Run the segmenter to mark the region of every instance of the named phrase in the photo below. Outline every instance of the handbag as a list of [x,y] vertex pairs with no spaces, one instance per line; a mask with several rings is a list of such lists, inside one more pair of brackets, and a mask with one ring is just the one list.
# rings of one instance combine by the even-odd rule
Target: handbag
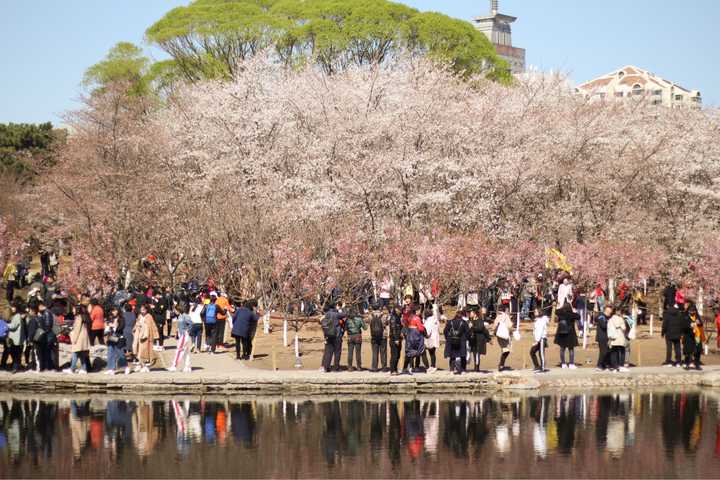
[[501,321],[498,325],[497,329],[496,330],[496,336],[501,339],[505,340],[509,340],[510,339],[510,335],[509,330],[507,326],[504,321]]

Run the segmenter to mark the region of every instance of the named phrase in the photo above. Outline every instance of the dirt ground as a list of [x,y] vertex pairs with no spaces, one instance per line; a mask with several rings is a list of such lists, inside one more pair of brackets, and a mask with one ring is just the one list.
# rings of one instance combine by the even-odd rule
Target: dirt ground
[[[233,369],[232,365],[244,363],[254,368],[267,369],[276,368],[282,370],[295,368],[294,333],[290,328],[288,334],[288,347],[283,346],[282,318],[272,318],[273,331],[269,334],[264,334],[259,326],[254,345],[254,359],[248,362],[234,362],[234,348],[231,340],[228,351],[220,355],[198,354],[193,357],[193,365],[206,365],[213,369],[219,367]],[[660,335],[659,324],[655,324],[653,336],[650,336],[650,326],[639,326],[638,338],[631,342],[631,364],[638,366],[658,366],[665,360],[665,341]],[[302,369],[316,370],[320,367],[324,345],[322,332],[318,324],[306,324],[299,333],[299,342],[301,355]],[[532,367],[529,351],[532,344],[532,323],[522,323],[521,328],[521,340],[513,342],[507,364],[514,369],[523,369]],[[594,341],[595,332],[593,329],[588,338],[587,348],[583,350],[582,345],[575,350],[575,363],[579,368],[595,368],[599,351]],[[488,370],[497,368],[501,351],[494,340],[488,347],[488,355],[481,358],[481,368]],[[551,334],[546,355],[548,368],[560,367],[559,349],[554,343]],[[362,349],[362,367],[369,370],[371,363],[371,350],[369,334],[365,331]],[[708,365],[720,364],[720,355],[715,347],[715,338],[713,333],[709,355],[703,357],[703,362]],[[442,358],[442,351],[439,351],[437,367],[441,369],[448,369],[447,359]],[[347,343],[344,341],[341,365],[347,367]],[[170,351],[165,351],[165,356],[171,361]],[[168,343],[170,350],[175,341],[171,339]],[[554,332],[555,326],[550,326],[550,333]],[[445,343],[441,340],[441,350]]]

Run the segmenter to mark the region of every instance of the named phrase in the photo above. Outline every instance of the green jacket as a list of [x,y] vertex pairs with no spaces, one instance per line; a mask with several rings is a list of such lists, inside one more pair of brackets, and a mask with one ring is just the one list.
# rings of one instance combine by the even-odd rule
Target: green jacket
[[347,320],[346,328],[348,335],[354,335],[361,334],[363,330],[367,330],[368,327],[361,316],[354,316]]

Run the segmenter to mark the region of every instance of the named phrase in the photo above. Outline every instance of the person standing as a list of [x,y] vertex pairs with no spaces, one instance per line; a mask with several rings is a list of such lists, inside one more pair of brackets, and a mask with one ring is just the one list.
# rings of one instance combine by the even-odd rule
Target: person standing
[[233,321],[232,334],[235,340],[236,360],[250,360],[252,352],[252,339],[259,319],[258,315],[254,312],[254,304],[250,301],[246,301],[243,306],[235,311],[235,316]]
[[189,313],[192,323],[192,327],[190,331],[190,336],[192,340],[192,349],[193,353],[201,352],[203,328],[203,319],[202,314],[204,307],[203,302],[198,302],[196,303],[191,303]]
[[93,346],[97,343],[104,345],[105,321],[103,308],[99,304],[98,299],[94,298],[90,300],[90,311],[89,313],[91,321],[90,329],[88,335],[90,346]]
[[403,329],[401,314],[399,308],[395,307],[391,312],[388,308],[389,316],[389,336],[390,358],[390,375],[398,375],[398,365],[402,351]]
[[[681,339],[686,330],[687,317],[681,307],[684,303],[684,298],[680,297],[676,302],[664,309],[661,331],[661,336],[665,338],[666,346],[666,358],[663,366],[673,367],[678,367],[682,364],[681,351]],[[675,362],[672,361],[672,354],[674,350]]]
[[423,323],[420,318],[420,307],[416,307],[413,314],[410,317],[404,329],[405,341],[405,357],[403,370],[412,376],[415,361],[421,357],[425,349],[425,329]]
[[71,347],[72,354],[70,367],[62,371],[69,374],[75,373],[76,367],[79,359],[81,363],[80,367],[76,372],[80,374],[87,374],[90,369],[89,351],[91,346],[89,336],[90,329],[92,322],[91,318],[84,305],[79,305],[77,308],[72,329],[70,333]]
[[16,286],[17,274],[17,269],[16,264],[13,258],[8,258],[5,268],[3,272],[3,280],[5,284],[6,292],[6,298],[8,303],[12,303],[14,299],[14,291]]
[[190,331],[193,325],[189,313],[189,305],[184,303],[184,311],[178,304],[175,308],[176,312],[178,341],[174,358],[172,363],[167,371],[175,372],[184,358],[185,364],[182,371],[189,374],[192,370],[191,363],[191,346]]
[[[439,320],[440,312],[435,306],[434,309],[427,309],[425,319],[423,323],[425,328],[426,336],[425,345],[426,347],[422,357],[424,366],[425,366],[428,373],[433,373],[437,371],[436,362],[436,354],[437,350],[440,346]],[[428,352],[431,360],[428,363]]]
[[26,326],[26,344],[24,354],[26,368],[30,369],[34,373],[39,373],[40,364],[39,362],[38,347],[37,345],[44,333],[42,330],[38,329],[38,318],[39,316],[37,304],[33,303],[28,309],[25,320]]
[[479,315],[473,311],[470,312],[470,345],[473,358],[474,369],[475,373],[480,371],[481,357],[487,354],[487,345],[492,339],[488,328],[487,307],[482,307]]
[[374,305],[370,321],[371,347],[371,372],[377,372],[379,363],[384,371],[387,367],[387,351],[388,337],[387,333],[389,322],[389,315],[381,313],[379,306]]
[[342,349],[343,321],[345,317],[344,313],[338,311],[335,304],[330,304],[327,308],[325,315],[321,322],[325,343],[321,371],[328,373],[332,371],[331,362],[335,359],[334,370],[340,371],[340,357]]
[[234,313],[234,309],[229,300],[226,293],[223,292],[217,299],[216,303],[218,307],[217,320],[215,331],[215,346],[224,349],[225,347],[225,335],[227,322],[228,318],[232,318],[232,314]]
[[501,372],[509,369],[505,364],[510,353],[511,341],[511,331],[513,327],[513,323],[507,312],[507,306],[502,304],[499,308],[499,312],[493,324],[493,328],[501,351],[500,359],[498,369]]
[[130,369],[126,361],[124,351],[127,341],[124,335],[125,328],[124,321],[124,316],[120,316],[120,310],[116,307],[111,310],[107,331],[108,335],[107,340],[107,369],[105,374],[114,376],[117,368],[124,364],[125,366],[124,372],[126,375],[130,373]]
[[458,375],[463,374],[465,370],[464,361],[466,362],[467,354],[467,342],[469,331],[467,323],[463,317],[463,311],[458,311],[453,319],[446,324],[444,329],[445,345],[444,357],[449,359],[449,364],[451,371]]
[[701,365],[701,357],[703,348],[703,344],[706,340],[704,330],[703,322],[695,306],[694,305],[689,308],[689,320],[688,331],[685,336],[684,346],[685,352],[685,369],[690,370],[692,364],[696,370],[702,370]]
[[[575,311],[572,305],[572,298],[568,296],[561,308],[556,311],[557,319],[558,323],[554,343],[560,347],[561,368],[566,369],[566,368],[575,369],[577,368],[574,361],[574,349],[579,345],[576,330],[576,323],[580,317]],[[569,350],[569,363],[565,363],[565,351]]]
[[596,369],[598,371],[604,371],[611,367],[610,350],[608,335],[608,323],[613,314],[613,310],[610,306],[606,306],[597,318],[596,321],[596,340],[598,344],[599,351]]
[[126,360],[133,356],[133,348],[134,340],[133,333],[137,317],[136,316],[132,306],[128,301],[123,308],[123,336],[125,339],[125,345],[123,349],[126,356]]
[[214,354],[216,350],[216,333],[217,321],[218,307],[216,303],[217,299],[217,295],[213,292],[210,296],[209,303],[204,308],[202,317],[203,316],[205,327],[205,341],[211,354]]
[[[362,331],[368,329],[359,310],[353,309],[346,325],[348,337],[348,367],[350,371],[362,371]],[[357,368],[353,368],[353,357],[356,353],[356,358]]]
[[625,355],[625,349],[627,345],[627,325],[624,318],[619,313],[615,313],[610,319],[608,323],[608,332],[609,344],[611,348],[611,370],[615,372],[627,372],[629,370],[623,366]]
[[164,327],[168,319],[168,306],[159,289],[155,292],[152,304],[152,314],[156,327],[158,334],[157,344],[153,347],[157,351],[164,351],[164,340],[165,338]]
[[11,316],[8,325],[8,333],[6,341],[6,345],[12,360],[12,374],[17,373],[21,367],[21,358],[25,343],[25,330],[22,325],[23,321],[23,315],[22,310],[19,304],[12,302],[10,309]]
[[58,343],[56,334],[54,330],[54,326],[55,320],[52,312],[48,309],[43,301],[39,301],[37,305],[38,311],[37,328],[43,331],[42,335],[36,343],[36,349],[39,365],[39,371],[45,371],[55,370],[60,367],[55,361],[58,357],[57,353],[58,347]]
[[153,347],[155,341],[159,336],[154,318],[149,312],[148,306],[145,304],[140,307],[140,314],[136,321],[133,333],[133,352],[139,363],[135,371],[144,372],[149,372],[149,365],[155,358],[156,354]]
[[[547,329],[549,322],[549,318],[545,315],[543,315],[540,309],[536,308],[534,311],[534,316],[533,333],[535,344],[531,347],[530,354],[534,368],[534,373],[542,373],[547,372],[546,363],[545,350],[547,347]],[[539,359],[536,357],[539,353]]]

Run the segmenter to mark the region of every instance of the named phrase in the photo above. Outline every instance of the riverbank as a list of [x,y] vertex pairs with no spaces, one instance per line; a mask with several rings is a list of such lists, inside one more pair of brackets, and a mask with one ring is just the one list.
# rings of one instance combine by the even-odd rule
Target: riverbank
[[670,387],[720,387],[720,367],[712,366],[701,372],[665,367],[634,367],[629,373],[614,373],[596,372],[592,369],[564,370],[559,369],[540,375],[527,371],[473,373],[457,376],[447,371],[425,374],[391,376],[385,373],[351,372],[323,374],[309,371],[269,371],[243,366],[230,374],[204,372],[199,369],[191,373],[157,371],[110,376],[101,374],[73,375],[58,373],[22,373],[16,374],[0,373],[0,381],[5,392],[91,393],[168,394],[211,394],[228,395],[245,394],[268,395],[383,394],[469,394],[527,390],[550,391],[573,389]]

